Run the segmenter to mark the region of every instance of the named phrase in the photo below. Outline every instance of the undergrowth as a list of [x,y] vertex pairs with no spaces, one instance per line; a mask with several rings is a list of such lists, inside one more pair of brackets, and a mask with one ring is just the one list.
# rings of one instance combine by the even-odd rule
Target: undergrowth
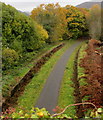
[[78,78],[80,86],[82,85],[86,85],[87,83],[85,79],[85,72],[84,68],[80,66],[81,61],[84,57],[86,55],[86,51],[85,51],[87,47],[87,44],[86,43],[82,45],[79,52],[78,59]]
[[14,69],[10,69],[6,71],[3,71],[2,80],[2,93],[3,97],[6,97],[10,95],[10,92],[16,84],[20,83],[19,82],[24,76],[34,65],[34,64],[37,60],[38,59],[46,52],[49,51],[58,45],[59,44],[55,44],[53,45],[45,46],[45,47],[37,52],[33,57],[33,54],[29,60],[25,60],[23,64],[13,68]]

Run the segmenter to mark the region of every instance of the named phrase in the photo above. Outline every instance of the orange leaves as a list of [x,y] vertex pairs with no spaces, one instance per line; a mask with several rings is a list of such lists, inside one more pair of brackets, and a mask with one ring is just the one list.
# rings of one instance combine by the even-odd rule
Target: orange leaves
[[[66,34],[69,38],[72,35],[76,36],[76,38],[80,36],[87,31],[86,23],[85,21],[85,17],[83,13],[84,12],[82,12],[77,8],[73,6],[67,5],[66,7],[62,7],[57,3],[55,4],[48,4],[44,5],[44,4],[39,6],[39,7],[34,9],[32,12],[32,13],[31,17],[44,27],[48,32],[49,34],[49,38],[55,41],[56,40],[61,39],[64,34]],[[70,34],[70,36],[67,35]],[[71,31],[68,31],[69,30]],[[79,32],[76,32],[77,31]]]
[[32,13],[31,17],[35,20],[40,24],[43,25],[43,26],[47,31],[49,35],[49,39],[51,39],[48,41],[55,41],[61,39],[62,39],[62,35],[64,34],[66,30],[67,24],[66,16],[67,10],[63,8],[57,3],[55,4],[47,4],[43,5],[45,4],[39,6],[39,7],[34,9],[32,12]]
[[[89,83],[85,86],[82,86],[81,90],[82,94],[82,98],[83,97],[86,95],[90,95],[89,97],[90,101],[92,101],[96,105],[100,106],[102,104],[102,100],[101,97],[103,92],[102,85],[102,77],[101,73],[102,69],[101,64],[101,56],[95,53],[95,52],[98,47],[98,43],[99,45],[100,41],[94,40],[93,39],[89,41],[89,44],[87,50],[86,49],[87,54],[83,59],[81,63],[81,66],[85,68],[86,78],[87,76],[87,83]],[[99,48],[98,50],[99,54],[101,51]]]
[[71,17],[67,18],[68,23],[69,22],[71,22],[75,19],[72,17]]

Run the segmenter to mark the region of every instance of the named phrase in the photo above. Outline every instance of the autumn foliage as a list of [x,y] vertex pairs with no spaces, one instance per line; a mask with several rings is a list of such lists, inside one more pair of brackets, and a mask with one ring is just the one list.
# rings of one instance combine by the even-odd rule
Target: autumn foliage
[[[38,7],[33,9],[31,13],[31,18],[38,22],[39,24],[43,25],[44,28],[48,31],[49,37],[48,42],[51,42],[61,40],[67,40],[71,38],[75,39],[84,35],[87,35],[87,31],[88,31],[86,24],[86,20],[85,15],[81,10],[73,6],[68,5],[64,7],[61,7],[58,3],[56,4],[46,4],[48,5],[43,4]],[[88,11],[84,10],[82,11],[86,12]]]
[[101,31],[102,33],[101,29],[102,25],[101,20],[101,7],[98,5],[94,5],[94,7],[93,5],[87,14],[86,13],[86,18],[89,30],[89,33],[92,39],[100,39],[101,37]]
[[99,47],[100,41],[94,40],[93,39],[89,41],[88,47],[86,51],[87,52],[86,56],[82,59],[81,66],[85,68],[85,72],[87,80],[85,81],[87,81],[87,85],[81,87],[81,90],[82,98],[86,96],[87,96],[90,98],[87,100],[93,103],[97,106],[100,107],[103,103],[102,99],[103,93],[103,81],[102,68],[103,62],[102,64],[103,57],[101,49],[103,48]]
[[[2,40],[3,46],[3,51],[7,52],[11,50],[15,51],[15,55],[16,53],[18,56],[17,60],[10,60],[13,61],[13,65],[9,64],[10,61],[7,60],[9,60],[5,55],[8,53],[3,53],[4,57],[3,58],[3,70],[5,70],[14,66],[16,66],[23,61],[24,63],[24,60],[30,58],[30,56],[35,54],[35,51],[37,51],[43,47],[45,45],[53,43],[59,41],[63,40],[76,39],[82,36],[87,35],[88,30],[86,25],[86,21],[85,14],[82,12],[88,12],[85,10],[81,10],[78,8],[71,6],[68,5],[64,7],[61,7],[58,3],[54,4],[42,4],[36,8],[33,9],[30,16],[27,16],[17,10],[13,7],[9,5],[2,3],[2,25],[3,23],[2,32],[3,36]],[[7,61],[7,63],[4,62]]]
[[48,43],[60,40],[62,40],[62,35],[65,33],[67,25],[66,18],[66,10],[64,9],[57,3],[58,4],[42,4],[38,7],[33,9],[31,13],[31,18],[36,21],[40,24],[43,25],[43,26],[47,31],[49,35],[49,39],[47,41]]
[[83,36],[87,36],[88,34],[88,30],[86,22],[85,14],[87,13],[87,10],[83,9],[80,9],[76,7],[67,5],[65,8],[66,10],[67,8],[67,16],[66,14],[67,22],[67,26],[68,32],[67,33],[69,38],[77,39],[78,38]]

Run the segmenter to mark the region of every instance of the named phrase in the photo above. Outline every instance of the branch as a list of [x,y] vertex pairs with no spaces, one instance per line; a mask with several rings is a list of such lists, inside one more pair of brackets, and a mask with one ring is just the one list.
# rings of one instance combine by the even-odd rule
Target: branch
[[85,102],[86,103],[81,103],[73,104],[66,106],[62,112],[60,113],[53,114],[52,117],[60,115],[64,113],[68,107],[73,106],[81,105],[88,104],[89,104],[95,107],[96,110],[97,108],[93,103]]
[[100,53],[97,51],[94,52],[99,55],[103,55],[103,53]]

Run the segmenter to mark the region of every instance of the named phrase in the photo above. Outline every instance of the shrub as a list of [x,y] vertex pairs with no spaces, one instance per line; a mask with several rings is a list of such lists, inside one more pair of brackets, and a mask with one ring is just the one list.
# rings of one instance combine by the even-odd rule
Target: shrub
[[4,48],[2,53],[3,55],[3,69],[9,68],[14,65],[16,65],[19,59],[19,57],[18,53],[14,50],[9,48]]

